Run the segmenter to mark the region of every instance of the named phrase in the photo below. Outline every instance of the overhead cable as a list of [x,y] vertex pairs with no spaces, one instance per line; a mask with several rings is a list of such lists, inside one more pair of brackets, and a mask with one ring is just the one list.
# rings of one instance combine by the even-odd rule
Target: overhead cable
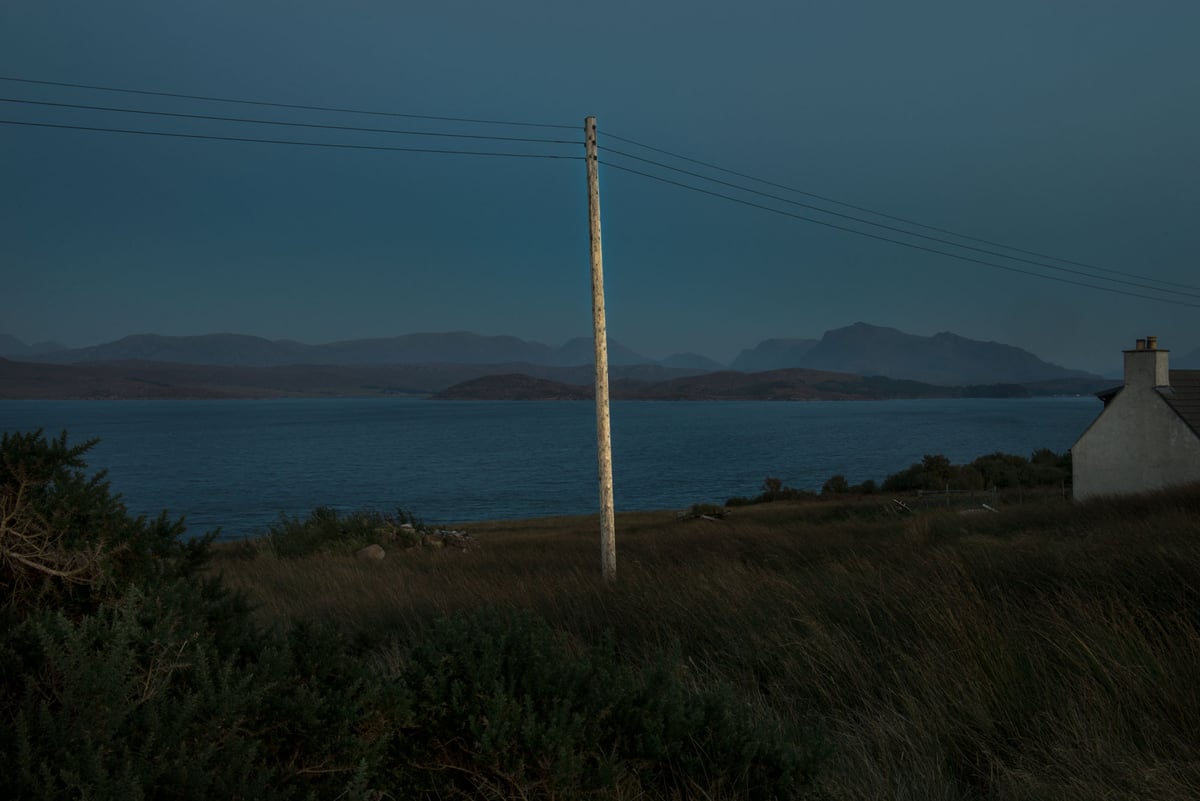
[[972,236],[941,227],[931,225],[829,197],[787,185],[659,148],[628,138],[605,132],[603,138],[616,140],[711,169],[812,198],[906,224],[913,225],[966,240],[1002,248],[1027,255],[1048,259],[1099,272],[1103,272],[1186,289],[1200,290],[1200,286],[1174,282],[1134,273],[1107,268],[1023,248],[995,241]]
[[159,111],[140,109],[54,102],[0,97],[0,102],[63,108],[178,118],[319,129],[358,132],[386,133],[390,134],[531,143],[558,144],[582,146],[582,140],[517,137],[379,128],[295,122]]
[[1096,275],[1079,270],[1055,265],[974,246],[962,244],[943,238],[920,233],[856,216],[826,209],[815,205],[794,200],[707,176],[693,171],[686,170],[610,148],[601,147],[602,151],[638,161],[748,193],[844,219],[876,227],[885,230],[950,246],[1061,272],[1082,276],[1090,279],[1107,281],[1157,292],[1170,292],[1200,299],[1200,293],[1173,289],[1166,289],[1132,281]]
[[807,222],[869,238],[890,243],[925,252],[937,254],[964,261],[1007,271],[1125,296],[1140,298],[1200,309],[1200,304],[1137,293],[1111,287],[1101,286],[997,263],[896,239],[834,223],[813,218],[695,186],[608,162],[603,162],[606,168],[628,173],[691,191],[719,198],[786,217]]
[[559,154],[502,152],[427,148],[301,141],[212,135],[191,133],[170,132],[74,125],[0,119],[0,124],[99,132],[207,140],[340,149],[482,156],[570,160],[582,161],[585,157]]
[[40,80],[10,76],[0,76],[0,81],[6,81],[37,85],[53,86],[91,90],[205,101],[316,111],[343,113],[467,123],[577,130],[581,126],[521,121],[484,119],[348,108],[286,103],[180,93],[55,81]]

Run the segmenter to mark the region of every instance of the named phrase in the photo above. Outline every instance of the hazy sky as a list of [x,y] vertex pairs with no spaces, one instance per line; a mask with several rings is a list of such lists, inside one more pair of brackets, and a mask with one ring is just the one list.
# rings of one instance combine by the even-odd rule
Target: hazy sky
[[[606,138],[616,135],[786,186],[950,230],[1145,278],[1193,285],[1159,292],[966,251],[955,252],[1020,269],[1200,305],[1200,47],[1200,3],[1013,0],[1005,3],[919,2],[396,2],[6,0],[0,7],[0,76],[306,105],[567,125],[566,129],[487,125],[238,105],[0,81],[0,98],[295,122],[581,141],[584,116],[598,116],[601,145],[801,202],[819,201]],[[447,330],[514,335],[553,344],[591,332],[584,162],[299,147],[0,125],[0,333],[85,346],[135,333],[192,334],[231,331],[311,342]],[[808,337],[861,320],[924,335],[942,331],[1017,344],[1059,364],[1090,369],[1116,364],[1121,350],[1149,333],[1180,354],[1200,346],[1200,308],[1110,294],[874,241],[601,166],[609,336],[654,357],[691,349],[723,360],[767,337]],[[239,137],[582,156],[582,144],[512,143],[280,127],[0,102],[0,119]],[[605,152],[602,160],[777,208],[944,250],[948,247],[847,221]],[[1144,278],[1098,274],[1151,286]]]

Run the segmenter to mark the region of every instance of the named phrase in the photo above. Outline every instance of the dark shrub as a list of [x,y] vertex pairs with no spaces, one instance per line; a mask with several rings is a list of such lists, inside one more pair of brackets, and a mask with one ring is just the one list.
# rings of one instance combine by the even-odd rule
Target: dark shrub
[[1034,485],[1033,474],[1030,464],[1024,457],[998,452],[975,459],[971,464],[983,475],[986,486],[1002,489],[1021,487],[1030,487]]
[[579,654],[538,619],[519,614],[485,613],[440,622],[411,652],[401,679],[414,691],[413,728],[397,741],[391,762],[410,796],[451,789],[470,797],[575,797],[632,779],[645,789],[684,794],[692,787],[716,788],[750,798],[779,798],[795,796],[810,780],[820,752],[813,739],[763,725],[751,719],[728,694],[691,690],[665,667],[634,671],[621,665],[612,647],[604,645]]
[[94,443],[68,447],[65,435],[50,441],[36,433],[4,435],[0,443],[0,578],[4,591],[0,619],[0,715],[6,722],[0,731],[0,797],[29,799],[75,797],[98,799],[335,797],[378,774],[377,760],[406,709],[402,687],[378,680],[334,635],[299,629],[285,636],[260,632],[252,623],[245,603],[199,571],[208,553],[209,537],[185,541],[183,523],[130,517],[101,474],[86,476],[82,457]]
[[913,464],[908,468],[888,476],[882,484],[882,490],[886,492],[904,492],[918,490],[924,488],[923,469],[920,464]]
[[132,798],[242,798],[335,797],[352,781],[379,774],[379,763],[394,726],[404,722],[404,688],[378,681],[333,635],[300,628],[286,636],[264,635],[250,626],[247,615],[219,588],[196,581],[177,581],[152,594],[135,587],[89,616],[74,620],[50,609],[39,610],[0,637],[0,672],[7,677],[0,692],[0,711],[10,723],[0,734],[0,757],[7,767],[0,777],[0,797],[28,799],[74,797],[121,800]]
[[820,494],[824,496],[835,494],[843,494],[850,491],[850,487],[847,481],[843,475],[839,474],[833,476],[824,483]]
[[105,598],[119,596],[131,585],[153,583],[196,574],[206,559],[207,547],[215,532],[190,541],[182,537],[185,530],[182,520],[171,521],[165,512],[154,520],[130,516],[117,494],[113,494],[103,472],[87,476],[83,456],[97,441],[68,447],[66,433],[48,441],[40,430],[32,433],[5,433],[0,441],[0,593],[9,612],[27,610],[38,603],[52,601],[77,612],[86,612]]

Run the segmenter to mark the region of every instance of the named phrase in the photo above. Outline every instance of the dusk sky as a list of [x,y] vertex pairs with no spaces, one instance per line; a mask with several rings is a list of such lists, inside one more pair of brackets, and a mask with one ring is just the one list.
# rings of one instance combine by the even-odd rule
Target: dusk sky
[[[583,120],[598,117],[609,337],[653,357],[694,350],[724,361],[767,337],[813,337],[860,320],[923,335],[944,331],[1017,345],[1064,366],[1112,371],[1121,350],[1149,333],[1181,356],[1200,346],[1200,3],[1193,2],[672,2],[231,2],[6,0],[0,7],[0,77],[300,105],[567,126],[511,126],[237,104],[0,80],[0,120],[242,138],[570,156],[547,159],[308,147],[0,124],[0,333],[80,347],[145,332],[177,335],[235,332],[314,343],[455,329],[556,343],[591,333]],[[796,201],[992,251],[999,249],[794,193],[793,189],[1039,254],[1015,261],[838,218],[777,199]],[[618,165],[783,211],[1025,271],[1155,298],[1099,291],[871,239],[618,170]],[[529,143],[280,126],[19,103],[15,100],[312,124],[569,141]],[[630,154],[776,196],[766,198],[632,158]],[[741,173],[722,173],[623,141],[630,140]]]

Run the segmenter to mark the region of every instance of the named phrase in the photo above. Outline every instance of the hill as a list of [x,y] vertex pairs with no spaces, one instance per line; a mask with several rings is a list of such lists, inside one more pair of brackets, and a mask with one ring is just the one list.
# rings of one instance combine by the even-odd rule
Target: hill
[[[936,386],[920,382],[796,368],[752,373],[722,371],[653,382],[626,379],[613,381],[610,392],[612,398],[619,400],[784,400],[874,400],[896,398],[1023,397],[1031,393],[1020,385],[1001,385],[958,387]],[[435,398],[443,400],[581,400],[595,397],[591,384],[568,384],[517,374],[485,376],[450,387],[436,394]]]
[[589,400],[595,396],[592,386],[568,384],[562,382],[536,378],[522,374],[506,374],[485,376],[467,381],[449,388],[435,395],[436,399],[453,400]]

